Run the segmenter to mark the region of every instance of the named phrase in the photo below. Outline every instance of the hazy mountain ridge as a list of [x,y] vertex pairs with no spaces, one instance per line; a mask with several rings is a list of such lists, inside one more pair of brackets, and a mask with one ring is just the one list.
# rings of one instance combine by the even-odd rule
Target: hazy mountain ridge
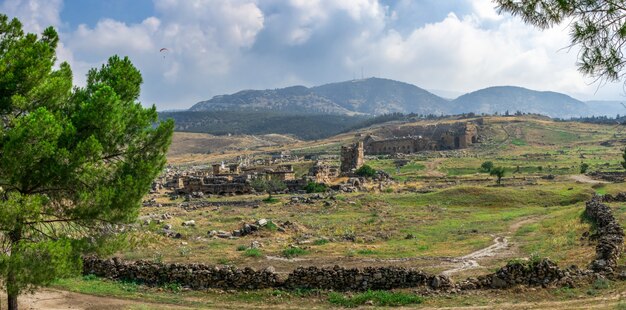
[[443,114],[480,113],[488,114],[520,111],[526,113],[535,113],[554,117],[565,118],[596,115],[615,115],[623,107],[616,102],[583,102],[565,94],[549,91],[538,91],[515,86],[494,86],[468,93],[453,100],[445,99],[412,84],[381,78],[369,78],[328,84],[308,88],[302,85],[270,90],[244,90],[233,94],[216,96],[209,100],[199,102],[188,110],[193,111],[229,111],[293,113],[306,115],[313,114],[350,115],[379,115],[391,113]]
[[561,93],[546,91],[537,91],[515,86],[496,86],[479,90],[463,95],[452,101],[452,110],[458,113],[466,113],[470,112],[491,114],[495,112],[501,113],[508,110],[511,113],[518,111],[529,113],[543,114],[551,117],[558,117],[565,118],[589,115],[590,111],[587,105],[583,102]]
[[404,113],[435,114],[439,114],[448,112],[448,101],[414,85],[387,79],[375,78],[366,79],[327,84],[311,88],[312,91],[319,95],[329,99],[346,109],[363,113],[378,115],[397,112]]
[[199,102],[190,108],[191,111],[267,111],[291,113],[322,114],[329,114],[350,115],[355,113],[342,107],[331,101],[314,93],[310,89],[303,86],[293,86],[285,88],[272,90],[245,90],[229,95],[222,95],[216,96],[209,100]]

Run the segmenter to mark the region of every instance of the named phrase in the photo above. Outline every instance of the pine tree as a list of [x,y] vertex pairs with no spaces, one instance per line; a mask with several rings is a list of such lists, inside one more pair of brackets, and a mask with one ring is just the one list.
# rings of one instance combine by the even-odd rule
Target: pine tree
[[80,273],[82,254],[102,249],[103,241],[115,236],[111,228],[113,224],[130,222],[136,219],[142,198],[165,163],[165,154],[170,143],[173,129],[173,121],[157,123],[156,107],[144,108],[138,101],[142,76],[128,58],[112,57],[99,69],[89,70],[86,87],[73,88],[71,68],[67,63],[62,63],[55,69],[55,52],[59,39],[56,31],[51,27],[44,30],[41,36],[23,33],[21,22],[0,14],[0,120],[2,127],[0,134],[0,251],[0,282],[7,291],[9,309],[17,309],[17,298],[20,293],[48,284],[56,278]]

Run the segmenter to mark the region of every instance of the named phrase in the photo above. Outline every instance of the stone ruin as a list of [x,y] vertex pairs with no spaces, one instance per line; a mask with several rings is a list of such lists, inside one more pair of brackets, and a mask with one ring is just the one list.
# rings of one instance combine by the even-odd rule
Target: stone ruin
[[340,161],[341,159],[340,170],[341,174],[348,174],[353,172],[363,166],[364,162],[364,145],[362,141],[360,141],[354,144],[346,146],[341,147]]
[[364,147],[365,154],[372,155],[379,155],[386,154],[391,155],[401,153],[406,154],[425,151],[461,149],[466,148],[473,144],[478,142],[478,126],[472,122],[458,122],[447,124],[439,124],[428,126],[405,126],[390,130],[391,138],[384,139],[375,136],[369,135],[364,139]]
[[319,161],[317,161],[315,165],[309,169],[309,173],[308,174],[312,181],[319,183],[323,183],[327,184],[331,182],[335,178],[339,177],[339,170],[337,167],[329,165]]

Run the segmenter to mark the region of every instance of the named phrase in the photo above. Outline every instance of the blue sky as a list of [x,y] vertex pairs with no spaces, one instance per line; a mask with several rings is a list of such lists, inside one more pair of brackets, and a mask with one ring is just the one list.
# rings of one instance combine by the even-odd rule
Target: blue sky
[[[524,24],[517,18],[496,13],[490,0],[133,0],[4,0],[0,5],[0,12],[22,19],[27,31],[38,32],[50,24],[58,29],[61,36],[61,44],[57,52],[58,60],[70,62],[75,74],[75,84],[83,85],[88,69],[100,65],[112,54],[129,56],[145,77],[141,100],[145,105],[156,104],[159,109],[181,109],[220,94],[235,92],[242,89],[278,88],[297,84],[311,86],[350,79],[361,74],[399,80],[432,90],[444,90],[450,96],[496,85],[517,85],[533,89],[561,91],[583,100],[624,99],[622,84],[611,84],[600,87],[578,73],[575,66],[577,50],[563,50],[569,43],[566,25],[541,32]],[[161,47],[169,48],[167,53],[158,53]]]

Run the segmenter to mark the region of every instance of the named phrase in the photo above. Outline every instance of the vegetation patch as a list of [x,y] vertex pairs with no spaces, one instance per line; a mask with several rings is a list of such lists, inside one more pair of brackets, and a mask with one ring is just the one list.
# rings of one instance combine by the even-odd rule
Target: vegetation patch
[[333,292],[329,294],[328,300],[332,304],[344,307],[350,307],[350,308],[368,304],[376,306],[402,306],[421,303],[425,300],[420,296],[408,293],[401,292],[381,291],[368,291],[366,292],[346,296],[340,293]]
[[283,256],[288,257],[286,258],[291,258],[307,254],[310,252],[306,250],[301,248],[295,247],[290,247],[285,249],[282,252]]
[[261,250],[253,248],[245,250],[244,255],[244,256],[249,257],[257,258],[262,257],[262,254]]

